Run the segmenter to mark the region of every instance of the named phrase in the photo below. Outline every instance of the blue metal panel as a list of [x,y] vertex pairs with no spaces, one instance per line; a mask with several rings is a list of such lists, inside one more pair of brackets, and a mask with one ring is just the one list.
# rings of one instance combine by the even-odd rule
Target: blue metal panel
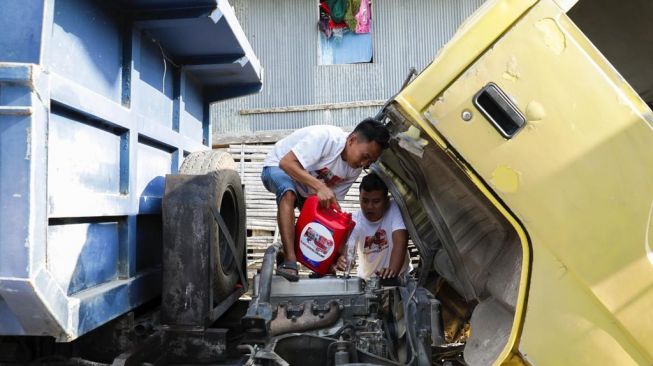
[[78,321],[75,327],[78,330],[79,334],[83,334],[132,309],[142,302],[141,297],[152,298],[160,294],[160,286],[161,280],[160,273],[155,271],[150,271],[133,276],[126,280],[120,281],[86,291],[73,298],[79,302],[78,315]]
[[48,246],[47,251],[48,263],[48,269],[61,288],[69,295],[108,281],[118,278],[119,240],[119,222],[99,222],[95,223],[63,224],[51,225],[48,229]]
[[205,117],[203,107],[204,109],[203,97],[200,92],[201,90],[198,84],[192,76],[185,77],[185,87],[182,93],[182,105],[180,107],[180,128],[179,130],[182,135],[196,141],[203,141],[203,127],[202,122]]
[[121,177],[120,172],[121,149],[125,132],[108,130],[99,125],[89,124],[76,120],[71,116],[66,116],[53,112],[51,116],[49,130],[49,145],[50,149],[49,162],[49,189],[50,200],[56,200],[58,195],[71,198],[83,192],[91,194],[121,194],[120,182],[127,177]]
[[[29,203],[29,189],[30,179],[29,174],[30,154],[25,143],[29,140],[30,116],[14,115],[0,116],[0,239],[0,276],[8,276],[15,275],[24,276],[29,272],[28,263],[29,249],[25,244],[28,235],[30,210]],[[15,243],[23,244],[19,247]]]
[[[99,0],[4,0],[0,19],[15,27],[0,35],[0,335],[51,335],[69,341],[157,296],[160,290],[161,206],[164,175],[178,170],[181,154],[206,148],[209,143],[208,104],[220,89],[230,97],[260,90],[260,68],[225,0],[130,0],[111,2]],[[197,78],[190,66],[209,72],[220,70],[224,61],[230,68],[233,58],[223,56],[236,52],[243,61],[230,77]],[[186,40],[207,38],[196,31],[211,32],[221,42],[209,42],[208,47]],[[148,31],[144,25],[156,25],[165,23],[164,32]],[[5,63],[17,60],[34,64]],[[143,22],[138,26],[132,23],[133,18]],[[11,17],[25,17],[19,21]]]
[[118,127],[125,129],[130,129],[133,117],[128,109],[119,107],[116,103],[99,94],[94,93],[90,90],[61,76],[54,74],[49,74],[49,80],[50,98],[59,105],[70,111],[93,118],[95,120],[100,120]]
[[147,11],[162,10],[170,10],[190,8],[202,8],[206,7],[211,8],[215,7],[215,0],[114,0],[119,3],[120,3],[123,8],[131,10],[143,10]]
[[23,335],[24,331],[18,319],[8,306],[4,300],[0,296],[0,319],[3,319],[0,322],[0,334],[10,334]]
[[138,152],[137,185],[136,190],[137,194],[140,198],[139,205],[139,213],[143,214],[158,213],[161,211],[161,199],[163,195],[164,187],[164,175],[172,172],[173,168],[177,166],[177,162],[176,155],[170,147],[158,144],[151,140],[140,138],[138,146]]
[[174,66],[167,60],[165,51],[161,48],[160,43],[144,33],[142,33],[138,40],[139,52],[134,54],[134,71],[140,76],[132,81],[133,92],[131,105],[134,112],[140,114],[150,117],[155,122],[171,129],[172,117],[173,79],[174,74],[173,69]]
[[54,22],[50,44],[50,52],[49,56],[51,71],[92,90],[116,102],[121,101],[122,65],[122,26],[120,20],[106,2],[95,0],[58,0],[55,5]]
[[48,194],[49,212],[51,217],[71,216],[75,217],[119,214],[127,208],[128,202],[125,195],[128,178],[120,163],[127,158],[126,131],[102,125],[98,122],[90,123],[76,119],[76,115],[55,109],[50,117],[49,131]]
[[[33,158],[30,144],[32,137],[38,135],[32,131],[34,109],[32,105],[31,85],[33,72],[32,67],[17,65],[0,65],[0,276],[25,276],[29,273],[30,265],[30,236],[29,220],[31,211],[29,203],[32,193],[30,189],[30,173],[29,169]],[[11,244],[20,242],[20,246]]]
[[[67,311],[66,304],[61,296],[58,286],[47,278],[47,275],[42,272],[36,273],[34,278],[29,280],[11,279],[4,279],[0,284],[0,290],[7,305],[16,318],[18,319],[24,331],[24,335],[44,335],[61,336],[64,331],[61,326],[68,316]],[[36,288],[43,289],[43,291],[35,291]],[[36,329],[40,330],[37,332],[33,331]]]
[[2,61],[9,62],[38,63],[40,58],[41,38],[42,17],[44,6],[44,0],[3,0],[1,5],[0,18],[0,23],[2,27],[0,34],[0,48],[3,52]]
[[[243,88],[248,88],[251,86],[262,87],[257,83],[250,83],[250,80],[258,77],[253,67],[249,63],[250,61],[245,57],[230,57],[223,60],[225,62],[217,66],[207,65],[192,65],[184,68],[190,75],[194,76],[196,80],[201,80],[212,84],[212,89],[219,89],[220,92],[233,94],[233,97],[240,96]],[[240,85],[239,88],[233,88],[232,85]]]
[[[19,108],[27,108],[30,104],[31,92],[28,86],[24,85],[7,83],[3,83],[2,89],[2,93],[0,93],[0,105],[5,108],[11,106]],[[16,113],[26,115],[29,113]],[[11,112],[6,114],[12,114]]]
[[5,64],[0,67],[0,83],[15,83],[21,85],[27,85],[31,78],[32,73],[32,69],[29,65],[15,64]]
[[222,15],[217,9],[214,13],[203,16],[200,22],[196,19],[161,19],[142,21],[137,24],[154,38],[167,45],[167,49],[172,57],[188,62],[204,58],[208,55],[225,54],[244,55],[238,40],[232,37],[200,37],[194,36],[200,34],[206,35],[215,34],[229,34],[229,24],[219,21]]

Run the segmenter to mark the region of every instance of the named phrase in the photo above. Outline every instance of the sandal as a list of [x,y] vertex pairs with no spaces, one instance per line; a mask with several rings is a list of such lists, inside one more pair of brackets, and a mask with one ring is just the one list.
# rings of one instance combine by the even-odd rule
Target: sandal
[[289,281],[293,282],[297,282],[299,279],[298,271],[296,263],[289,262],[285,262],[277,267],[276,274],[284,278]]

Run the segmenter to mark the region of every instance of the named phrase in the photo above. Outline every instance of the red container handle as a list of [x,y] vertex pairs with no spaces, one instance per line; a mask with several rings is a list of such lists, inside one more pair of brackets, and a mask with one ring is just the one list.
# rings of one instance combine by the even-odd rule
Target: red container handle
[[342,212],[341,208],[336,204],[332,203],[331,203],[329,207],[331,209],[337,212]]

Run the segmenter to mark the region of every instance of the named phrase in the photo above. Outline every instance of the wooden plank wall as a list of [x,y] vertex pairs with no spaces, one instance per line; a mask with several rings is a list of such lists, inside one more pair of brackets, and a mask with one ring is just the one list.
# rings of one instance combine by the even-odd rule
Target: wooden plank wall
[[[272,144],[239,144],[229,146],[227,150],[233,157],[245,188],[247,219],[247,228],[248,232],[247,243],[248,248],[247,263],[248,278],[252,278],[261,265],[263,254],[266,248],[275,241],[279,241],[276,218],[277,208],[274,195],[266,190],[261,181],[260,176],[263,166],[263,161],[268,152],[273,148]],[[345,212],[353,212],[359,209],[358,196],[360,181],[365,174],[364,172],[352,186],[345,198],[340,204]],[[414,247],[410,241],[409,246],[414,268],[417,263],[417,255]],[[300,267],[300,274],[307,275],[309,271]],[[300,213],[295,210],[296,216]]]

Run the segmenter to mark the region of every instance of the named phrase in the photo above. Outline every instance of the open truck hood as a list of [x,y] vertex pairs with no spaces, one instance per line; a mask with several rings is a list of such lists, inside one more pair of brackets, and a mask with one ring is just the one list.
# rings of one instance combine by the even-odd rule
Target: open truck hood
[[[384,177],[399,202],[411,236],[420,251],[422,283],[440,277],[467,303],[458,319],[467,319],[472,329],[464,351],[466,363],[476,365],[512,363],[557,364],[650,364],[653,360],[653,323],[644,320],[653,302],[653,268],[648,240],[653,194],[653,173],[647,168],[653,163],[653,115],[648,105],[651,80],[648,69],[637,67],[644,54],[652,55],[650,42],[635,36],[644,24],[640,12],[653,13],[649,3],[639,1],[611,12],[587,1],[488,1],[462,26],[433,62],[386,106],[384,117],[394,131],[395,141],[374,169]],[[623,28],[633,37],[615,41]],[[605,29],[591,22],[598,17]],[[627,279],[629,286],[618,285]]]

